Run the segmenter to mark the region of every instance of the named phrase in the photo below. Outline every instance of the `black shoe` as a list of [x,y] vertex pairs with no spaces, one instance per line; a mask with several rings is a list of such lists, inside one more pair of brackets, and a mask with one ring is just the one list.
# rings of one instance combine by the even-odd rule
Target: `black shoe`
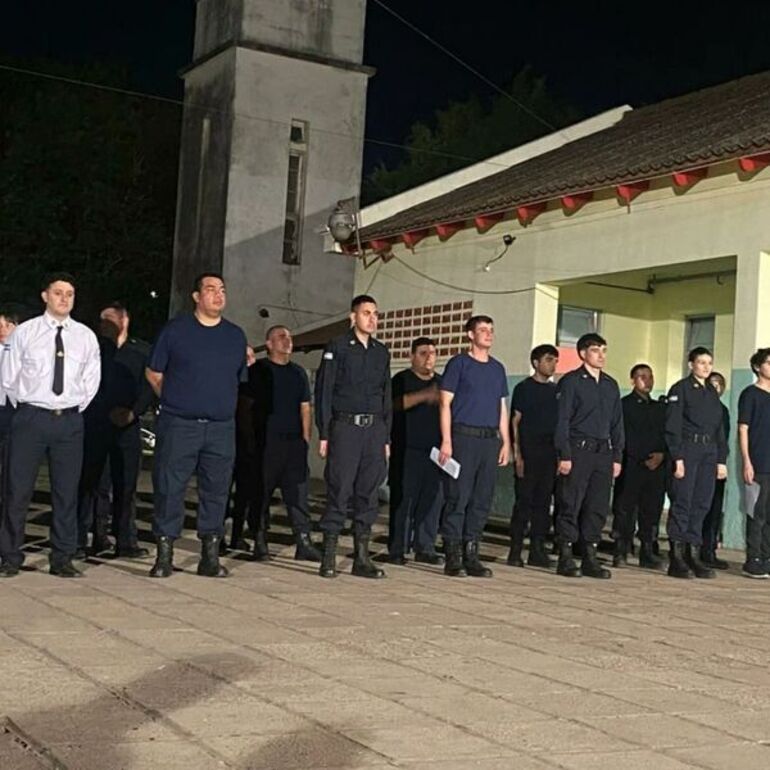
[[581,564],[581,571],[583,576],[592,578],[603,579],[611,579],[611,571],[603,567],[599,561],[596,554],[596,545],[592,543],[584,543],[584,555]]
[[547,553],[544,539],[540,538],[530,538],[530,546],[527,561],[527,565],[550,570],[554,568],[554,562]]
[[104,537],[102,538],[94,538],[90,549],[91,555],[97,555],[112,550],[113,546],[112,542],[108,538]]
[[78,547],[75,551],[72,557],[75,560],[81,561],[86,560],[88,556],[86,548]]
[[222,539],[220,535],[208,534],[201,537],[201,557],[197,569],[197,575],[206,577],[223,578],[229,576],[229,571],[219,561],[219,549]]
[[51,575],[64,578],[82,578],[84,574],[74,567],[71,561],[68,561],[58,565],[51,564],[49,570]]
[[319,576],[326,578],[337,578],[336,561],[336,551],[338,538],[337,534],[325,532],[323,536],[322,553],[322,558],[319,570]]
[[462,547],[459,541],[444,541],[445,558],[444,571],[445,575],[453,577],[466,577],[467,573],[464,567]]
[[170,537],[164,536],[158,536],[156,541],[157,545],[156,560],[148,575],[153,578],[167,578],[171,576],[173,569],[173,541]]
[[243,538],[241,537],[236,539],[231,539],[229,546],[230,550],[233,550],[247,552],[251,550],[249,543]]
[[309,533],[300,533],[295,536],[296,542],[296,547],[294,559],[318,563],[322,562],[322,555],[313,541]]
[[509,566],[523,568],[524,566],[524,562],[521,555],[522,549],[522,545],[519,541],[511,539],[510,549],[506,561]]
[[385,572],[374,564],[371,559],[369,552],[370,537],[368,533],[362,533],[358,534],[354,534],[354,560],[351,573],[355,576],[373,579],[385,578]]
[[219,551],[219,556],[227,556],[228,552],[228,548],[224,537],[221,539],[218,547]]
[[628,565],[628,547],[626,543],[623,539],[618,538],[614,543],[613,558],[613,567],[620,568]]
[[763,559],[756,558],[746,560],[742,568],[742,574],[747,577],[757,579],[766,579],[770,578],[770,574],[766,563]]
[[724,570],[729,570],[729,563],[725,560],[718,558],[716,554],[716,550],[702,548],[700,552],[700,560],[704,565],[713,569]]
[[0,578],[7,578],[14,577],[18,575],[20,570],[19,567],[6,562],[0,565]]
[[272,556],[270,554],[267,541],[266,532],[263,530],[258,530],[255,534],[254,546],[251,559],[255,561],[267,561],[272,560]]
[[120,547],[116,547],[115,552],[115,558],[134,559],[138,559],[147,558],[150,554],[149,549],[134,545],[136,546]]
[[444,557],[435,551],[415,552],[414,561],[417,563],[424,563],[439,566],[444,565],[445,561]]
[[392,564],[400,565],[402,566],[407,564],[407,558],[403,554],[397,553],[389,553],[387,557],[387,561]]
[[467,575],[472,577],[491,578],[493,574],[492,570],[484,566],[480,560],[479,555],[479,544],[478,540],[469,540],[464,543],[463,548],[463,564]]
[[559,554],[557,566],[557,574],[565,577],[574,578],[578,578],[582,577],[581,571],[577,566],[573,557],[573,544],[568,542],[559,543]]
[[684,558],[687,564],[692,571],[696,578],[705,579],[712,579],[716,577],[715,571],[700,560],[697,547],[687,544],[684,551]]
[[669,564],[667,574],[671,577],[683,579],[688,579],[694,577],[684,557],[684,544],[679,542],[670,542],[669,559]]
[[651,543],[642,542],[640,546],[639,555],[639,566],[642,568],[654,570],[660,570],[663,568],[664,564],[663,560],[656,554]]

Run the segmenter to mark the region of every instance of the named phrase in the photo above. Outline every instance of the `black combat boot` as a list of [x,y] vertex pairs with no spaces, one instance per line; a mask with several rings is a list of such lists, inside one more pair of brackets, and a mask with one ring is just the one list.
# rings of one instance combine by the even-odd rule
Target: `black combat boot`
[[522,542],[511,537],[509,553],[505,562],[510,566],[517,567],[524,567],[524,562],[521,555],[522,549]]
[[466,577],[467,575],[463,562],[463,556],[462,547],[459,541],[444,541],[445,559],[444,571],[447,576],[460,577]]
[[309,533],[305,532],[295,534],[296,548],[294,559],[319,563],[323,560],[321,554]]
[[209,534],[201,537],[201,557],[197,569],[197,574],[201,576],[222,578],[229,576],[229,572],[219,561],[219,549],[222,538],[219,535]]
[[272,559],[268,546],[266,532],[265,528],[260,528],[255,533],[255,540],[251,560],[258,561],[268,561]]
[[701,548],[700,553],[700,558],[701,562],[712,569],[727,570],[729,569],[729,563],[725,560],[718,558],[716,554],[716,549]]
[[385,572],[374,564],[371,559],[369,551],[370,536],[369,533],[354,534],[354,560],[351,573],[355,576],[374,579],[385,578]]
[[600,579],[607,579],[611,578],[611,571],[603,567],[597,558],[596,549],[596,544],[592,543],[584,543],[584,553],[581,564],[581,571],[583,576]]
[[326,578],[336,578],[337,574],[336,565],[336,552],[338,539],[338,535],[334,533],[325,532],[323,536],[322,553],[322,557],[319,569],[319,576]]
[[414,561],[417,563],[422,563],[440,566],[444,564],[445,560],[443,556],[434,550],[427,550],[425,551],[419,551],[415,552]]
[[157,546],[156,560],[149,573],[150,577],[157,578],[166,578],[171,576],[173,569],[173,539],[166,536],[158,536],[156,540]]
[[646,569],[659,570],[663,568],[664,561],[655,553],[652,542],[642,542],[640,546],[639,555],[639,566]]
[[545,540],[542,538],[534,538],[530,537],[530,546],[527,561],[527,565],[552,570],[554,563],[546,551]]
[[619,538],[614,541],[613,560],[613,567],[620,568],[628,565],[628,546],[625,540]]
[[696,578],[707,579],[711,579],[716,577],[716,573],[713,569],[702,562],[698,553],[698,548],[689,544],[685,545],[684,558],[685,561],[694,574]]
[[492,570],[484,566],[480,560],[479,555],[479,543],[477,539],[465,541],[463,548],[463,564],[467,575],[473,577],[491,578],[493,574]]
[[669,558],[668,575],[672,577],[686,579],[692,578],[693,576],[684,557],[684,544],[680,542],[670,542],[669,547]]
[[583,575],[575,563],[573,555],[573,544],[568,542],[561,542],[559,545],[559,554],[557,566],[557,574],[571,578],[578,578]]

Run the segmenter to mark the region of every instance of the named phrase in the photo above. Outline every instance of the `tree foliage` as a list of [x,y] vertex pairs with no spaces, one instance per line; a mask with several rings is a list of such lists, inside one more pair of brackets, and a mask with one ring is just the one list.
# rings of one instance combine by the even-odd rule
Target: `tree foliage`
[[[0,304],[16,304],[36,313],[40,309],[39,289],[43,275],[50,271],[67,270],[78,279],[75,316],[90,323],[102,304],[119,298],[132,310],[135,332],[150,337],[167,315],[172,255],[181,108],[174,105],[85,86],[0,70],[0,262]],[[84,81],[126,85],[120,73],[98,67],[65,70],[49,62],[25,63],[26,67]]]
[[[515,147],[549,133],[553,130],[541,121],[557,128],[574,123],[579,117],[575,110],[553,98],[548,92],[544,78],[536,76],[527,68],[515,75],[509,91],[515,102],[501,94],[485,101],[474,95],[464,101],[454,102],[436,112],[431,125],[418,121],[411,127],[406,143],[408,148],[405,159],[391,169],[380,163],[365,180],[363,196],[367,204],[388,197]],[[523,104],[529,112],[514,103]]]

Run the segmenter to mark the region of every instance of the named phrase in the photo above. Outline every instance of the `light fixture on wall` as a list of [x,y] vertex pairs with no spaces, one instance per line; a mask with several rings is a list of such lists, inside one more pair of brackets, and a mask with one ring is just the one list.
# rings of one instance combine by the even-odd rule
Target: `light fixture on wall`
[[503,240],[504,248],[501,253],[487,261],[482,267],[482,271],[487,272],[491,272],[491,265],[500,260],[507,252],[510,247],[516,239],[516,237],[509,234],[504,234],[502,240]]

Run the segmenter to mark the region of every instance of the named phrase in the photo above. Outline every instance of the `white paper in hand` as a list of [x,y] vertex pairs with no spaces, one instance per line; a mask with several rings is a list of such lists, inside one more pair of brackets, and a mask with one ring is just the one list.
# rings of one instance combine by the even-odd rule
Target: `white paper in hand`
[[440,464],[439,459],[440,452],[438,448],[433,447],[430,452],[430,459],[445,472],[449,474],[452,478],[457,479],[460,473],[461,467],[457,461],[450,457],[443,466]]

